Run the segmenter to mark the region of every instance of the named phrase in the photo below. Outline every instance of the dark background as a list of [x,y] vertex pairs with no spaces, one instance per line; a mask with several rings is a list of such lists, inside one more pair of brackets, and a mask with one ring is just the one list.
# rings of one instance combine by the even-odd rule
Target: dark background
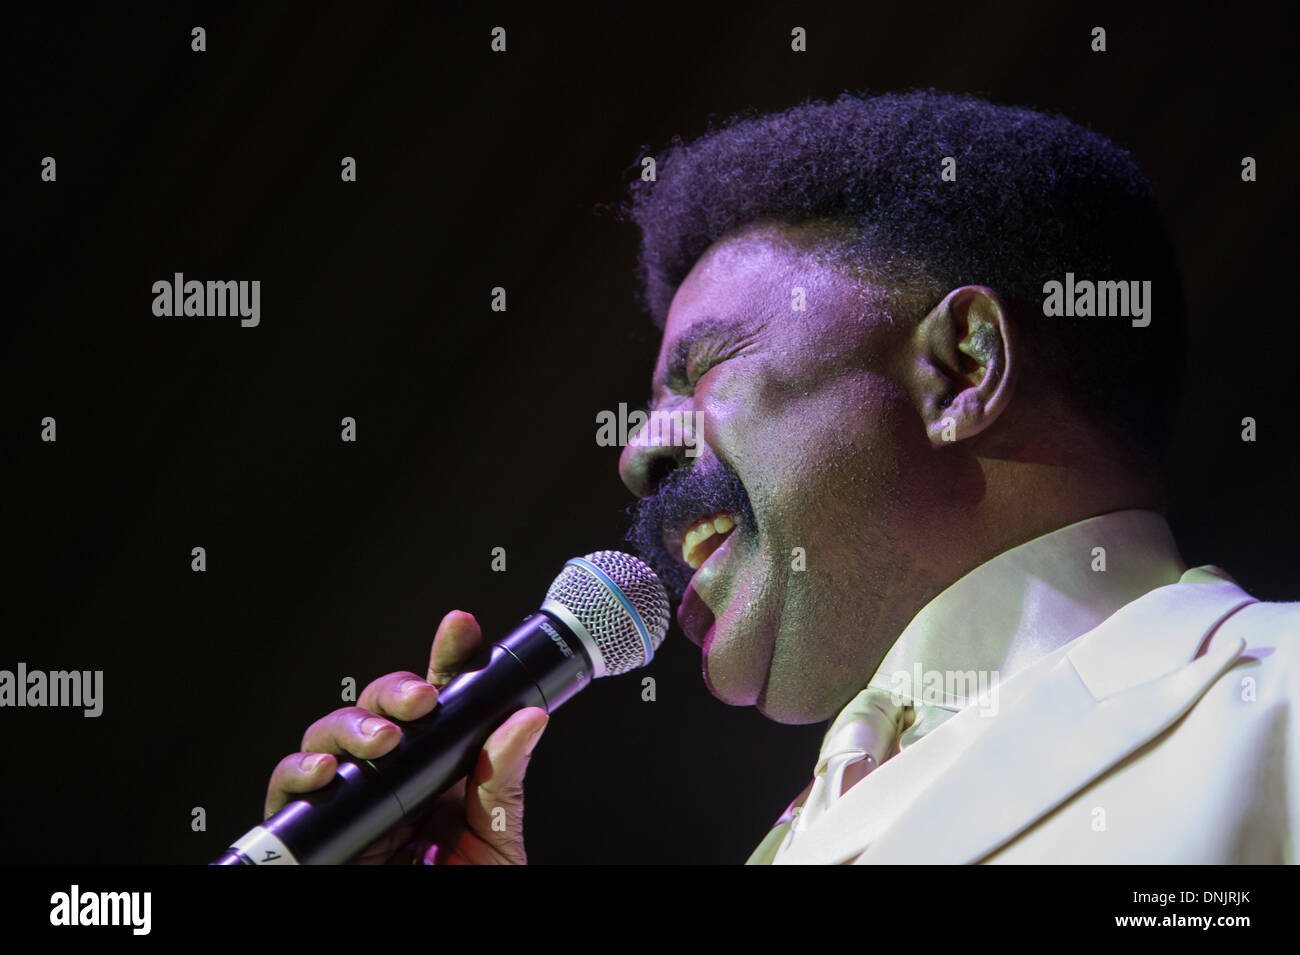
[[[617,451],[594,444],[596,411],[644,401],[659,335],[635,305],[636,230],[609,214],[639,153],[751,105],[770,110],[845,90],[930,86],[1063,111],[1131,148],[1156,184],[1184,267],[1195,327],[1175,452],[1173,525],[1189,564],[1216,562],[1262,599],[1296,599],[1296,358],[1296,41],[1290,14],[1238,3],[1220,18],[1020,5],[989,11],[965,5],[652,5],[452,14],[424,5],[170,5],[7,13],[3,402],[4,558],[0,668],[104,669],[104,716],[55,709],[0,711],[7,771],[0,792],[0,862],[206,862],[259,819],[267,774],[314,719],[339,705],[340,680],[425,668],[433,628],[449,608],[473,610],[492,636],[534,608],[565,557],[618,545],[628,495],[616,475]],[[713,700],[700,681],[698,652],[674,628],[652,667],[659,699],[643,703],[639,677],[600,681],[557,714],[528,774],[528,841],[532,862],[741,862],[810,774],[823,726],[783,727]],[[262,280],[262,325],[244,330],[236,319],[154,318],[151,284],[179,270],[188,278]],[[489,30],[507,27],[509,53],[489,52]],[[809,53],[789,51],[793,25],[808,28]],[[357,157],[359,182],[339,182],[342,156]],[[1257,157],[1259,182],[1240,182],[1241,156]],[[1089,52],[1093,25],[1107,27],[1109,52]],[[343,415],[358,419],[358,443],[338,440]],[[44,155],[58,159],[58,183],[38,180]],[[58,419],[57,444],[39,441],[43,416]],[[488,309],[494,285],[508,288],[508,312]],[[207,53],[190,52],[192,26],[207,28]],[[1239,440],[1244,415],[1258,419],[1259,441]],[[494,546],[508,549],[508,573],[489,570]],[[207,548],[208,572],[190,572],[193,546]],[[194,806],[206,807],[208,831],[190,831]]]

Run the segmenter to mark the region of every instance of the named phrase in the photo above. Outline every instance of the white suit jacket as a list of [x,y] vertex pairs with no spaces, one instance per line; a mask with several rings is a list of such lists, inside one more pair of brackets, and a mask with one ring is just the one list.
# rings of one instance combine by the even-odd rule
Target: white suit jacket
[[778,864],[1083,863],[1293,863],[1300,818],[1300,603],[1264,603],[1253,598],[1216,567],[1188,569],[1178,582],[1155,588],[1117,611],[1094,628],[1015,673],[1001,685],[996,716],[968,706],[846,792],[778,857]]

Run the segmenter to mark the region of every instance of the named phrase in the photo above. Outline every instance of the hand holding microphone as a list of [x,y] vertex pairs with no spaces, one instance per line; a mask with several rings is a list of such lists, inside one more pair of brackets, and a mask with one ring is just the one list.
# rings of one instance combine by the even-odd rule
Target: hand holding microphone
[[487,666],[462,673],[478,653],[482,635],[472,615],[452,611],[438,626],[425,679],[407,671],[389,674],[368,684],[356,706],[339,709],[314,723],[303,737],[302,750],[278,763],[268,786],[264,823],[247,833],[215,864],[378,863],[524,864],[522,784],[530,755],[552,711],[597,677],[625,672],[647,664],[667,632],[669,613],[666,592],[649,567],[630,555],[606,551],[570,560],[552,585],[541,608],[493,646]]
[[[489,737],[477,768],[468,778],[468,787],[459,782],[429,805],[423,813],[402,823],[351,860],[352,864],[527,864],[522,829],[524,776],[531,753],[549,720],[544,709],[531,707],[518,711]],[[480,653],[481,631],[473,615],[455,610],[444,616],[434,637],[426,678],[404,670],[377,678],[361,693],[356,706],[338,709],[312,724],[303,736],[301,751],[285,757],[273,771],[267,792],[263,818],[268,819],[300,795],[321,789],[333,780],[339,762],[358,756],[374,760],[390,752],[403,737],[396,721],[414,721],[432,712],[440,692]],[[493,819],[499,817],[504,810],[505,827],[492,828]],[[302,769],[304,761],[315,759],[309,770]],[[376,725],[382,728],[371,736],[366,731]]]

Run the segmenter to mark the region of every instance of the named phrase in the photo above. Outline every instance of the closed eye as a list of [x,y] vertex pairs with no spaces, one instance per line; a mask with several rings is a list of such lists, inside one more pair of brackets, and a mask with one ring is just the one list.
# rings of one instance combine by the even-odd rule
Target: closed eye
[[659,383],[663,389],[681,394],[691,392],[700,379],[717,364],[741,354],[758,339],[757,331],[748,329],[738,320],[722,321],[715,319],[702,319],[693,325],[669,347],[663,377]]
[[722,363],[723,358],[710,358],[704,361],[692,363],[687,378],[688,385],[693,389],[698,383],[708,372],[718,365]]

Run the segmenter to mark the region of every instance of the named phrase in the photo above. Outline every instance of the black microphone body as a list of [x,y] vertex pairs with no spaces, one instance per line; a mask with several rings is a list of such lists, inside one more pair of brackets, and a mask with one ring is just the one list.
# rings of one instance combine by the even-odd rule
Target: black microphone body
[[533,705],[552,712],[591,682],[594,670],[582,641],[559,616],[539,609],[492,647],[490,661],[481,669],[465,673],[444,688],[432,713],[411,723],[394,720],[404,735],[394,751],[374,760],[355,758],[340,762],[334,780],[324,788],[302,796],[241,838],[214,865],[306,864],[336,864],[346,862],[409,815],[471,772],[488,737],[514,712]]

